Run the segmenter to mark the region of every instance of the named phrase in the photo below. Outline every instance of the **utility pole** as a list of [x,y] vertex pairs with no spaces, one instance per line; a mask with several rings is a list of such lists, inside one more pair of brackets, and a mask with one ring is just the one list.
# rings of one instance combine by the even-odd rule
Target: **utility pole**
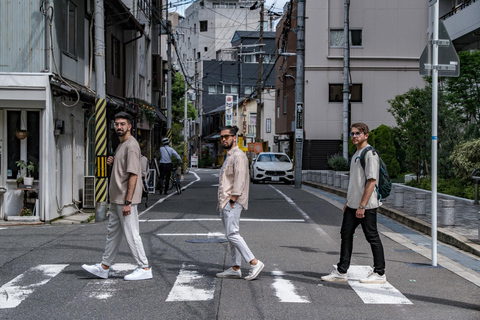
[[260,23],[259,46],[259,56],[258,67],[257,90],[257,104],[256,127],[256,142],[260,142],[261,138],[261,126],[262,120],[261,116],[262,108],[262,77],[263,57],[262,53],[263,49],[263,39],[264,25],[263,27],[264,21],[264,1],[262,1],[260,7]]
[[188,163],[188,150],[187,146],[188,142],[188,138],[189,124],[187,118],[187,113],[188,103],[187,99],[188,95],[187,89],[188,91],[187,79],[185,74],[184,77],[185,75],[184,83],[185,81],[184,88],[185,86],[184,101],[184,155],[183,168],[184,172],[186,172]]
[[104,7],[103,0],[95,0],[94,16],[95,36],[95,43],[94,49],[95,53],[96,83],[95,116],[95,144],[96,166],[96,174],[95,193],[96,197],[95,218],[96,223],[106,220],[107,198],[107,138],[106,103],[105,72],[105,44],[104,35],[105,31],[104,24]]
[[344,59],[343,82],[343,146],[343,157],[348,160],[348,150],[349,128],[349,96],[350,92],[349,85],[349,66],[350,62],[349,51],[349,12],[350,0],[344,0]]
[[303,99],[304,91],[304,66],[305,44],[305,0],[298,0],[297,15],[297,45],[296,52],[297,56],[296,75],[295,98],[295,155],[295,188],[301,188],[303,148],[303,130],[304,98]]
[[168,0],[166,2],[166,16],[167,34],[168,32],[167,41],[167,55],[168,55],[167,59],[168,63],[167,80],[167,95],[166,99],[167,107],[167,136],[171,142],[172,138],[172,41],[173,41],[172,37],[172,33],[171,22],[168,18]]

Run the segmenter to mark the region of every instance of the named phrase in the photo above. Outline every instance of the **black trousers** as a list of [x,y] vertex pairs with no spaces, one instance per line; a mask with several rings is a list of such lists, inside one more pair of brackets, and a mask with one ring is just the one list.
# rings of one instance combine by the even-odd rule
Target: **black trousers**
[[385,262],[383,246],[377,228],[377,219],[376,208],[365,210],[365,218],[357,218],[355,214],[357,209],[347,207],[344,213],[341,230],[341,244],[340,261],[337,265],[338,272],[342,273],[346,273],[350,265],[353,246],[353,236],[358,225],[361,224],[365,236],[371,247],[374,263],[374,271],[380,275],[385,274]]
[[172,163],[160,163],[160,177],[159,182],[160,188],[160,192],[162,192],[162,187],[164,192],[168,192],[168,185],[169,185],[172,168]]

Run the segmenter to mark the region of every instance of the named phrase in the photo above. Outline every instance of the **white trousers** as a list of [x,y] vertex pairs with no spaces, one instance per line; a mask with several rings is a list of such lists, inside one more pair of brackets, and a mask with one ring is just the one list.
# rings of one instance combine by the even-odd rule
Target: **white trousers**
[[119,250],[123,236],[125,237],[133,257],[137,265],[142,268],[148,267],[148,261],[146,257],[141,237],[140,236],[139,229],[138,210],[137,205],[131,205],[131,213],[127,216],[123,216],[123,205],[121,205],[110,203],[110,212],[109,223],[107,228],[108,232],[106,242],[105,250],[103,255],[102,262],[104,265],[111,266]]
[[225,233],[229,243],[232,259],[232,266],[241,266],[241,257],[248,263],[255,258],[242,236],[239,233],[239,226],[240,216],[243,208],[240,204],[236,203],[234,204],[234,208],[231,208],[231,204],[227,202],[225,208],[219,210],[225,230]]

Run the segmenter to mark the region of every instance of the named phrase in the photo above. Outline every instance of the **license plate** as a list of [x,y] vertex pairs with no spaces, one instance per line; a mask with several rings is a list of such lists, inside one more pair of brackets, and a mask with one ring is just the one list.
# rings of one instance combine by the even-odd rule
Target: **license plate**
[[272,177],[271,180],[274,181],[280,181],[279,177]]

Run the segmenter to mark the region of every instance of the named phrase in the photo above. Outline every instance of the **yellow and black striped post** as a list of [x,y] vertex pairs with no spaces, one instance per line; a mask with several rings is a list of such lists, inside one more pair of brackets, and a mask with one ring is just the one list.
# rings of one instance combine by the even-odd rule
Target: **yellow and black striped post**
[[[95,118],[95,145],[96,167],[96,176],[95,193],[97,206],[100,205],[106,206],[107,196],[107,138],[106,115],[106,99],[96,99]],[[96,221],[102,221],[107,217],[97,217],[98,213],[97,209],[96,216]]]
[[172,143],[172,129],[170,128],[171,129],[167,129],[167,134],[166,136],[169,140],[171,145]]

